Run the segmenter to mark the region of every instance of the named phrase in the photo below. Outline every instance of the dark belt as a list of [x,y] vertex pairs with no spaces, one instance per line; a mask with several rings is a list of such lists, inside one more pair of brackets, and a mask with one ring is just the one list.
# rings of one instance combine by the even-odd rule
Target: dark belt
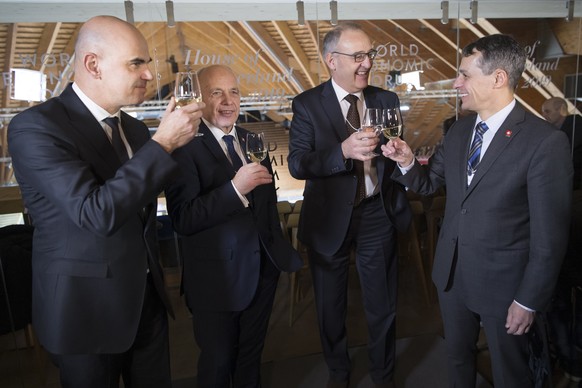
[[361,201],[360,206],[364,204],[366,204],[376,200],[377,199],[379,199],[381,195],[380,196],[380,192],[377,193],[371,196],[365,198]]

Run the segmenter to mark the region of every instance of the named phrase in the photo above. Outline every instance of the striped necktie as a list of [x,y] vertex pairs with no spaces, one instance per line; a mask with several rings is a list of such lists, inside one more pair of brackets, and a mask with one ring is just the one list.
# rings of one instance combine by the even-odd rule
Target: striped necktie
[[478,165],[480,161],[482,142],[483,142],[483,134],[489,129],[485,122],[482,121],[476,125],[474,138],[469,151],[468,160],[468,175],[471,176],[475,173]]

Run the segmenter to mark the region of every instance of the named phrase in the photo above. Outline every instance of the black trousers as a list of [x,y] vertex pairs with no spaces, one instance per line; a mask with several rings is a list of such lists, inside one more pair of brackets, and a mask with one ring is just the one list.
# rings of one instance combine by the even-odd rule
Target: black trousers
[[[449,387],[475,387],[477,374],[476,363],[478,337],[482,326],[486,336],[491,359],[493,378],[495,388],[533,388],[534,384],[533,376],[529,366],[528,335],[509,335],[505,327],[506,317],[488,316],[480,313],[479,308],[470,308],[465,300],[465,288],[473,285],[464,284],[455,275],[447,290],[438,290],[440,307],[443,321],[448,364],[448,371]],[[461,262],[457,261],[455,271],[460,271]]]
[[261,358],[268,326],[280,273],[269,260],[263,257],[261,265],[261,271],[256,292],[251,304],[244,311],[206,311],[192,310],[194,335],[200,350],[198,365],[197,388],[257,388],[261,387],[260,376]]
[[129,350],[120,354],[86,354],[66,355],[50,354],[51,359],[59,369],[61,384],[63,388],[118,388],[122,376],[125,388],[171,388],[169,349],[168,324],[167,312],[161,300],[149,275],[148,275],[143,308],[135,341]]
[[375,384],[387,383],[393,380],[395,357],[395,323],[397,296],[397,272],[396,231],[386,215],[381,199],[378,195],[373,199],[367,200],[354,209],[350,225],[342,246],[334,256],[326,256],[309,249],[310,266],[312,274],[320,335],[324,356],[329,369],[330,379],[336,381],[348,381],[351,368],[351,363],[348,352],[346,326],[348,279],[349,262],[351,250],[355,247],[357,268],[362,289],[363,302],[369,335],[368,351],[370,362],[370,376]]

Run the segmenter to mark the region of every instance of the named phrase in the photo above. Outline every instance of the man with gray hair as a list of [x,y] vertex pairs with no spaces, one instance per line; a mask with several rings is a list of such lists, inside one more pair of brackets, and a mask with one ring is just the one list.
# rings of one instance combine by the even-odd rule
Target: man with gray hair
[[394,93],[368,85],[369,74],[377,53],[365,31],[356,23],[342,23],[329,32],[323,41],[323,55],[332,79],[294,98],[288,161],[290,173],[294,178],[306,180],[303,205],[301,210],[298,237],[307,247],[312,275],[322,348],[329,371],[328,387],[348,387],[351,365],[347,347],[346,320],[348,277],[351,252],[355,248],[355,259],[362,290],[364,308],[369,331],[370,376],[376,387],[393,387],[395,356],[395,326],[397,283],[397,262],[396,239],[397,230],[406,230],[412,217],[403,186],[389,179],[396,163],[384,158],[376,158],[371,154],[380,144],[380,138],[358,130],[366,108],[390,108],[399,106],[398,97]]

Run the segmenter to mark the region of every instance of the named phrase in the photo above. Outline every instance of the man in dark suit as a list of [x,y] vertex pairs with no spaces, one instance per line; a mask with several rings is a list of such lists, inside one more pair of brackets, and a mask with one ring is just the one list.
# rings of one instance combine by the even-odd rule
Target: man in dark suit
[[382,147],[384,155],[398,162],[400,168],[394,171],[394,178],[416,192],[428,195],[444,184],[447,192],[444,221],[440,233],[435,256],[433,279],[438,290],[447,350],[450,387],[476,387],[476,346],[481,324],[485,332],[491,357],[495,388],[533,387],[533,376],[528,366],[528,334],[537,310],[541,311],[548,306],[566,248],[570,215],[572,168],[567,137],[516,103],[513,93],[525,67],[526,53],[515,40],[505,35],[490,35],[466,46],[454,86],[460,93],[463,108],[477,113],[459,119],[448,131],[442,146],[430,160],[428,170],[424,170],[415,159],[411,149],[399,138]]
[[205,107],[200,132],[203,136],[195,139],[174,154],[181,167],[182,174],[166,192],[168,209],[176,231],[182,235],[184,264],[183,286],[187,304],[192,313],[194,335],[200,350],[197,381],[198,387],[260,387],[260,372],[261,356],[280,271],[296,272],[302,265],[299,255],[283,237],[276,207],[277,200],[269,157],[260,162],[247,162],[245,156],[246,130],[235,125],[240,113],[240,93],[235,75],[229,67],[214,65],[200,70],[199,77]]
[[[9,147],[21,192],[35,227],[33,246],[33,324],[40,341],[60,370],[62,387],[118,387],[121,374],[126,387],[171,387],[169,359],[167,314],[171,309],[164,287],[158,256],[155,219],[158,193],[177,175],[177,166],[170,153],[194,137],[200,121],[202,104],[192,104],[174,112],[175,101],[170,102],[156,134],[150,139],[148,127],[119,110],[122,106],[144,102],[147,81],[154,79],[148,65],[150,58],[146,41],[134,26],[114,17],[98,16],[86,22],[80,30],[75,48],[75,83],[68,86],[62,94],[17,115],[11,122],[8,129]],[[108,124],[101,121],[114,116],[120,122]],[[119,144],[119,153],[113,148]]]
[[573,189],[578,190],[582,188],[582,116],[575,114],[569,115],[567,103],[563,98],[557,97],[552,97],[545,101],[542,106],[542,114],[546,120],[567,134],[571,147],[571,154],[574,168]]
[[396,163],[369,155],[379,145],[379,137],[353,131],[350,127],[358,126],[365,108],[386,108],[400,105],[397,96],[393,93],[368,85],[368,76],[376,53],[367,34],[356,23],[344,23],[334,28],[324,38],[323,55],[332,75],[332,79],[297,96],[293,101],[293,118],[291,126],[288,164],[292,177],[306,180],[298,237],[308,247],[310,266],[312,273],[322,347],[329,372],[328,387],[347,387],[351,366],[347,348],[346,319],[348,273],[351,249],[356,248],[356,263],[362,287],[363,301],[369,332],[370,375],[377,387],[392,386],[394,371],[397,274],[396,229],[405,230],[411,218],[410,211],[403,187],[389,179]]
[[558,362],[566,376],[575,381],[582,381],[582,336],[582,263],[580,259],[582,252],[582,241],[580,237],[582,233],[582,193],[581,189],[582,177],[582,116],[575,114],[569,115],[567,102],[561,97],[551,97],[542,104],[542,114],[546,120],[560,130],[565,132],[570,142],[572,159],[574,168],[572,212],[569,243],[552,300],[552,304],[547,316],[550,329],[551,340],[556,350]]

